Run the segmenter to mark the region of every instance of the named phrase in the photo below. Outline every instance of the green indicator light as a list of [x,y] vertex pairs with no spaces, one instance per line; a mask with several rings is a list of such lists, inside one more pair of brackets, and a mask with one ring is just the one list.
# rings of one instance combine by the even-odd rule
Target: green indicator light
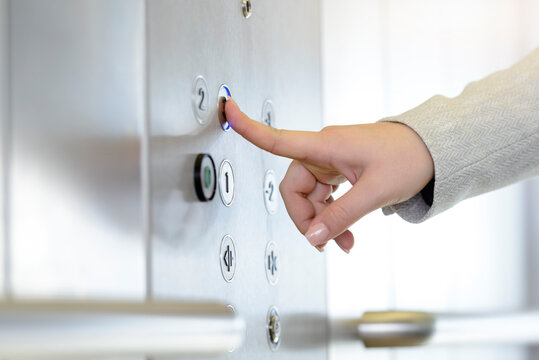
[[204,182],[205,188],[210,188],[210,187],[212,183],[212,179],[211,170],[209,166],[206,166],[204,169]]

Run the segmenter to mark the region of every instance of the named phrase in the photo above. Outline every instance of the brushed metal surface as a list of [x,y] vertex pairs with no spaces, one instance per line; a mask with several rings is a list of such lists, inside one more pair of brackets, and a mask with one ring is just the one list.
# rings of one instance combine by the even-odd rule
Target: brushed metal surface
[[[232,304],[247,325],[244,345],[226,358],[233,359],[327,359],[327,347],[325,277],[325,257],[310,246],[293,225],[281,200],[276,215],[267,214],[264,203],[264,173],[272,169],[280,183],[290,161],[265,154],[245,141],[232,130],[225,132],[221,129],[215,107],[211,109],[206,126],[201,126],[193,114],[191,102],[192,83],[199,74],[207,80],[211,104],[216,104],[219,85],[229,85],[233,97],[251,117],[261,121],[261,110],[265,100],[271,99],[278,118],[275,126],[293,129],[318,130],[321,126],[320,53],[320,6],[318,1],[306,0],[293,1],[293,7],[302,11],[290,11],[291,1],[255,1],[250,19],[243,18],[240,1],[209,0],[189,1],[162,0],[148,2],[148,37],[149,91],[152,216],[152,296],[157,299],[217,300]],[[226,158],[233,164],[235,180],[235,198],[230,207],[225,207],[217,196],[213,201],[204,203],[197,201],[193,186],[193,164],[198,153],[210,153],[217,165]],[[238,262],[233,282],[227,283],[221,275],[219,249],[221,240],[227,233],[234,239]],[[276,352],[270,351],[266,336],[266,315],[272,304],[279,309],[282,327],[281,344]],[[272,239],[280,249],[279,281],[274,287],[266,280],[264,256],[266,245]]]
[[144,71],[144,2],[140,0],[86,0],[80,1],[58,0],[18,0],[10,2],[11,146],[11,236],[12,292],[17,297],[121,298],[142,299],[145,292],[145,258],[141,216],[140,154]]

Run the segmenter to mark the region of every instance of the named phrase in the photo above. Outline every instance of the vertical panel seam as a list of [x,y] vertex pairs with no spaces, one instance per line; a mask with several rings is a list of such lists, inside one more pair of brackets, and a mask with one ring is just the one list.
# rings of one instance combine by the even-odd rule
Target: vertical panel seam
[[11,177],[11,164],[12,114],[12,98],[11,93],[12,93],[11,48],[11,19],[10,15],[11,11],[10,1],[6,0],[5,23],[5,47],[6,51],[5,58],[6,82],[5,117],[2,122],[2,146],[4,178],[2,183],[3,199],[2,208],[3,226],[3,237],[4,241],[3,256],[4,288],[4,295],[6,300],[12,299],[12,282],[11,249],[10,203],[11,201],[10,193]]
[[147,301],[151,300],[152,294],[152,251],[151,210],[150,211],[151,202],[150,150],[149,141],[150,124],[149,121],[150,114],[149,107],[149,66],[148,43],[149,35],[148,12],[148,0],[143,0],[142,23],[143,38],[141,47],[143,63],[141,67],[143,72],[142,81],[142,121],[141,158],[141,192],[143,228],[143,232],[145,251],[145,297]]

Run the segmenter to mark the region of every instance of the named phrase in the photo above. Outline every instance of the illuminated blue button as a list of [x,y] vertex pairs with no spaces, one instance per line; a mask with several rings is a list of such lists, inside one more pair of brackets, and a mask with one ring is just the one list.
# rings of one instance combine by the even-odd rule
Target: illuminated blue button
[[221,126],[224,131],[228,131],[230,129],[230,125],[226,119],[225,108],[226,101],[231,97],[231,93],[229,87],[224,84],[220,86],[218,94],[218,115]]

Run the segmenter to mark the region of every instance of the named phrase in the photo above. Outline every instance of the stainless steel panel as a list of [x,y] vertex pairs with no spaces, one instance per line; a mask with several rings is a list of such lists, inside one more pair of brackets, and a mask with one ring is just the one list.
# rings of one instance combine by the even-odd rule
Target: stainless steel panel
[[145,290],[145,258],[142,225],[140,157],[144,98],[144,2],[140,0],[87,0],[81,1],[59,0],[18,0],[10,2],[10,55],[12,128],[11,133],[11,251],[13,293],[16,297],[143,298]]
[[[265,209],[263,191],[264,173],[272,168],[280,182],[290,162],[261,152],[230,130],[225,132],[221,129],[216,112],[218,88],[222,84],[229,85],[234,98],[251,117],[260,120],[264,100],[271,99],[274,107],[277,127],[297,129],[319,129],[321,124],[320,55],[320,6],[318,1],[253,1],[252,16],[245,20],[241,10],[241,1],[201,0],[197,1],[157,0],[148,3],[148,42],[152,221],[152,295],[158,299],[213,299],[231,303],[247,324],[246,339],[243,347],[230,355],[230,359],[327,359],[327,341],[324,256],[308,245],[292,224],[280,199],[277,214],[269,215]],[[226,158],[234,169],[235,197],[230,207],[224,207],[217,194],[212,202],[199,202],[195,194],[192,175],[195,158],[198,153],[210,153],[217,167]],[[194,116],[191,101],[192,84],[199,74],[207,80],[211,110],[206,126],[201,126]],[[237,264],[234,279],[228,284],[221,275],[219,252],[221,240],[228,233],[236,246]],[[271,305],[278,307],[282,324],[281,345],[275,353],[270,350],[266,336],[266,316]],[[267,243],[273,239],[280,251],[280,271],[278,283],[274,287],[266,280],[264,256]]]

